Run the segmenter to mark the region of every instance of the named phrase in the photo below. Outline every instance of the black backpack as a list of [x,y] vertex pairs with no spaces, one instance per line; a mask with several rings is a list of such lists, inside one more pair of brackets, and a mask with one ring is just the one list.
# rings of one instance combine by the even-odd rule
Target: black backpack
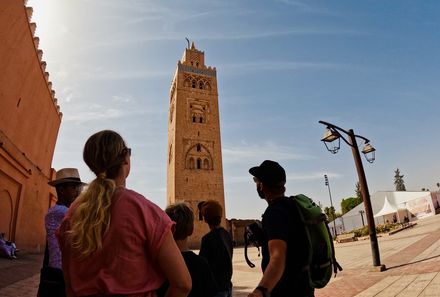
[[249,259],[247,253],[248,246],[251,245],[255,246],[258,250],[258,256],[260,256],[260,247],[262,246],[263,240],[263,231],[262,227],[261,222],[257,220],[253,223],[245,227],[244,237],[245,249],[244,251],[245,259],[248,265],[252,268],[256,267],[255,266]]

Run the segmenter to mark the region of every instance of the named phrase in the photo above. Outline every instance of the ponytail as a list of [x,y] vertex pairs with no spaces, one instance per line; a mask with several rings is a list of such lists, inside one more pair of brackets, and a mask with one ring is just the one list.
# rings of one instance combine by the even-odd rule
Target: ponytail
[[110,209],[112,197],[116,187],[113,179],[105,179],[98,177],[90,183],[88,187],[77,199],[75,203],[76,208],[71,219],[72,224],[71,228],[68,232],[71,238],[71,243],[73,248],[79,251],[81,258],[85,258],[102,247],[102,240],[109,228],[111,216]]

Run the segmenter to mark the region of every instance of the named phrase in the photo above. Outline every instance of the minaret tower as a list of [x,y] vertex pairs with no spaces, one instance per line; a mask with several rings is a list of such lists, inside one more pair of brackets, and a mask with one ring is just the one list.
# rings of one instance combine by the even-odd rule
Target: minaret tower
[[179,202],[184,202],[191,206],[195,215],[194,232],[190,239],[190,247],[198,247],[202,236],[209,231],[206,223],[199,221],[197,206],[199,202],[211,199],[217,200],[223,206],[223,224],[225,224],[225,211],[220,129],[217,84],[215,67],[205,67],[204,52],[197,50],[193,41],[190,47],[186,48],[181,59],[177,64],[177,68],[171,85],[168,130],[167,190],[167,200],[168,204]]

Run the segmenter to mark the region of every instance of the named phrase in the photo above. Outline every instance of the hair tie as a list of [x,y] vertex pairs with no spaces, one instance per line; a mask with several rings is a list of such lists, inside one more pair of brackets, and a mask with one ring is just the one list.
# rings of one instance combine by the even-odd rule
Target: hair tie
[[102,179],[106,179],[106,174],[107,173],[103,172],[98,174],[98,178]]

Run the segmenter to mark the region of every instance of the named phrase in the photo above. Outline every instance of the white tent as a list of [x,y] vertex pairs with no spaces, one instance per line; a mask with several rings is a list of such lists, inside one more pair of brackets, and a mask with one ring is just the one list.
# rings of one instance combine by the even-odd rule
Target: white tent
[[382,208],[379,212],[374,215],[374,217],[378,217],[393,213],[398,213],[398,210],[397,206],[391,204],[386,196],[385,195],[384,204]]

